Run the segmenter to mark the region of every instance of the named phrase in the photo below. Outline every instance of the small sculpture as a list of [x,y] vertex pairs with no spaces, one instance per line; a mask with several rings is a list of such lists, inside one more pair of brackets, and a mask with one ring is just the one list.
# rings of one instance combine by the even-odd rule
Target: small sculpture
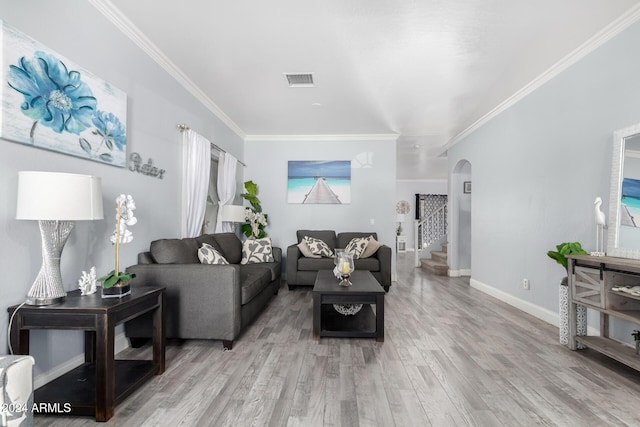
[[81,291],[81,295],[89,295],[95,293],[97,289],[96,270],[95,266],[90,269],[89,274],[85,271],[82,272],[82,275],[78,282],[78,286]]
[[604,247],[604,229],[606,226],[606,220],[605,215],[600,208],[602,203],[602,199],[597,196],[594,202],[595,208],[596,236],[596,251],[591,253],[592,256],[605,256]]

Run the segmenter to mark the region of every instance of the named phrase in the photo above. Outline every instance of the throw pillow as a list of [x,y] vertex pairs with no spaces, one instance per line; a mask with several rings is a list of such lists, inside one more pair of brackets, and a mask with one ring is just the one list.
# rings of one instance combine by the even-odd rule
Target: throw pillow
[[274,262],[274,258],[272,252],[272,247],[271,238],[267,237],[260,239],[248,239],[243,242],[242,257],[241,264],[246,264],[268,262]]
[[321,256],[322,257],[332,257],[334,256],[333,252],[325,242],[319,239],[316,239],[308,236],[304,236],[303,240],[306,244],[312,254]]
[[322,258],[320,257],[322,256],[313,254],[308,247],[305,241],[303,240],[297,245],[300,251],[304,257],[311,258]]
[[223,255],[210,245],[204,242],[198,250],[198,258],[202,264],[229,264],[229,262],[225,259]]
[[383,244],[374,239],[373,236],[369,236],[369,241],[364,251],[361,255],[360,258],[367,258],[371,256],[377,252],[377,251]]
[[360,258],[366,247],[369,241],[369,236],[364,238],[354,238],[349,242],[345,248],[345,250],[347,253],[351,254],[354,259]]

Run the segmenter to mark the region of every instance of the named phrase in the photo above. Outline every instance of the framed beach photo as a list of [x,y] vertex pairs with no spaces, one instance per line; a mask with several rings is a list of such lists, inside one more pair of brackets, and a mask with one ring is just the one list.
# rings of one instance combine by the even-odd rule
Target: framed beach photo
[[25,145],[54,151],[125,168],[127,138],[126,134],[127,98],[125,93],[30,37],[0,21],[0,38],[2,45],[0,56],[2,83],[0,90],[0,138]]
[[288,161],[287,197],[288,203],[297,204],[351,204],[351,160],[331,160],[329,161]]

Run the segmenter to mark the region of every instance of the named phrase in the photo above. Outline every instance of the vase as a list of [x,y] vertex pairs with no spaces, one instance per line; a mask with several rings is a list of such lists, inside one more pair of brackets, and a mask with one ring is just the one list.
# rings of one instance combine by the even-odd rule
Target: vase
[[113,286],[109,288],[101,287],[102,298],[121,298],[130,294],[131,292],[130,284],[122,282],[118,282]]

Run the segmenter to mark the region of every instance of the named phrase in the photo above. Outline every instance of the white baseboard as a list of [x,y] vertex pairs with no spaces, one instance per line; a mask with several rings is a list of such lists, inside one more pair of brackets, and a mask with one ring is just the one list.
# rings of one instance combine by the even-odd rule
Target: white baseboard
[[[559,313],[546,309],[527,301],[523,300],[505,292],[471,278],[470,281],[470,286],[521,310],[554,326],[559,327],[560,322],[559,317]],[[599,335],[599,329],[589,326],[587,326],[587,335]]]
[[[84,363],[84,354],[81,354],[35,377],[34,378],[34,390],[52,381]],[[124,332],[121,332],[114,337],[114,348],[116,354],[121,351],[128,348],[129,344]]]
[[467,276],[471,276],[471,269],[462,269],[458,270],[449,270],[448,273],[449,277],[456,277]]

